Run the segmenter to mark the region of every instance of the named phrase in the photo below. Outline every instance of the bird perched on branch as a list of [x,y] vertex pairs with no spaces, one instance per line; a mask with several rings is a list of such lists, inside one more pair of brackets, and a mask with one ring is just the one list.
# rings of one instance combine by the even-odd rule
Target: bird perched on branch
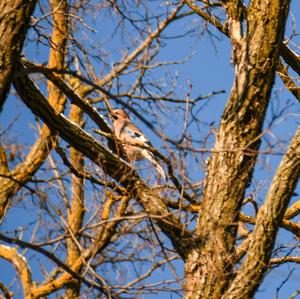
[[113,124],[114,132],[117,138],[122,141],[124,150],[129,160],[133,165],[134,161],[145,159],[149,160],[153,165],[159,174],[166,180],[167,178],[166,174],[163,168],[160,164],[159,161],[149,149],[149,148],[153,147],[149,139],[143,134],[141,130],[132,123],[126,111],[122,109],[116,109],[111,112],[111,116],[113,120]]

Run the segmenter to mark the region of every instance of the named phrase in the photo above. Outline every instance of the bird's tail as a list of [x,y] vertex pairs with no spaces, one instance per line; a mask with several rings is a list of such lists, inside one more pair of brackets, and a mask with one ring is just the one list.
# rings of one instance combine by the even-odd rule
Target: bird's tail
[[143,156],[152,163],[156,170],[161,176],[166,182],[167,180],[167,175],[164,169],[160,164],[158,159],[150,152],[146,150],[143,150]]

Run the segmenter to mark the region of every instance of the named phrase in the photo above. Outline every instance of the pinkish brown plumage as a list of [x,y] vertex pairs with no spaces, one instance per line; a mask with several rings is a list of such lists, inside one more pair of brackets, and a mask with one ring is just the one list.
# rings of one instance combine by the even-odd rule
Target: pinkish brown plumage
[[116,137],[122,141],[124,150],[129,160],[133,164],[137,160],[141,160],[145,158],[151,162],[162,177],[166,180],[166,174],[163,168],[159,163],[158,159],[154,156],[152,152],[145,147],[152,147],[150,140],[145,136],[141,130],[132,123],[126,111],[122,109],[116,109],[112,111],[111,115],[113,119],[113,126]]

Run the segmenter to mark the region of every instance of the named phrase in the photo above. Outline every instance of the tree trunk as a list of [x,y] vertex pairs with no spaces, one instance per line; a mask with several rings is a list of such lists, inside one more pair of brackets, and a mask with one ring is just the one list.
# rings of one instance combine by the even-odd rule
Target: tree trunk
[[0,113],[1,111],[10,87],[13,71],[22,49],[24,40],[29,26],[30,19],[37,1],[35,0],[2,0],[0,3],[0,75]]
[[233,48],[232,54],[233,60],[236,64],[236,76],[228,103],[223,114],[217,136],[213,154],[209,163],[202,206],[198,222],[197,231],[201,241],[200,246],[190,251],[186,264],[186,298],[221,298],[234,276],[235,255],[234,248],[239,213],[247,186],[251,179],[260,143],[260,136],[275,76],[275,69],[279,53],[279,47],[283,37],[285,20],[288,12],[289,0],[277,0],[272,2],[272,9],[268,1],[251,1],[247,14],[247,31],[244,37],[242,36],[241,17],[238,6],[233,3],[227,2],[227,11],[229,19],[229,31]]

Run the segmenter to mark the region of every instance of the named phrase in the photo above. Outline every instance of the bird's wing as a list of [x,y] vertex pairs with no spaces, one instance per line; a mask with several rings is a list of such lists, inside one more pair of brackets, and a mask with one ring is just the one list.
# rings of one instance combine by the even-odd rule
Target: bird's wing
[[[140,143],[141,145],[150,146],[152,147],[152,145],[149,139],[135,126],[131,123],[128,123],[124,128],[122,133],[124,133],[123,136],[124,140],[129,139],[127,140],[133,143]],[[126,137],[130,137],[131,138],[126,138]],[[130,139],[132,140],[129,140]]]
[[143,157],[150,161],[153,165],[157,171],[161,176],[162,177],[167,181],[167,176],[165,171],[161,165],[160,164],[157,158],[150,152],[146,149],[143,149],[141,153],[142,153]]
[[[133,123],[129,122],[119,123],[118,126],[123,129],[120,129],[120,138],[130,145],[131,144],[139,144],[143,146],[146,146],[153,147],[149,139],[144,135],[140,129],[136,127]],[[138,148],[138,146],[127,147],[127,154],[130,156],[136,155],[135,160],[137,156],[138,158],[137,152],[143,157],[151,162],[159,174],[166,180],[167,180],[167,176],[163,168],[160,164],[159,161],[148,149],[144,148]]]

